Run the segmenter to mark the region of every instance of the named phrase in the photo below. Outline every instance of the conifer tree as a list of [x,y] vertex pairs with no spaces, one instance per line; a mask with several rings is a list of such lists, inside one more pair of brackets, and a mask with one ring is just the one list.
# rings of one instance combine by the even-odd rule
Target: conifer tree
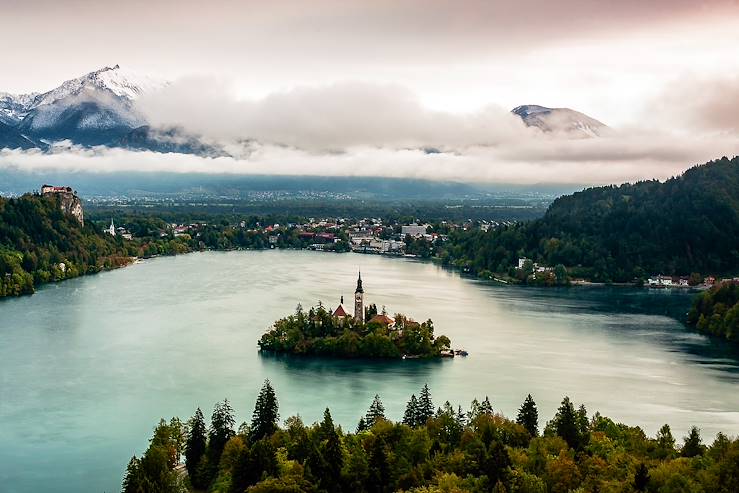
[[218,465],[224,448],[229,439],[235,435],[234,427],[235,423],[234,412],[226,398],[224,401],[215,405],[213,413],[211,417],[211,426],[209,434],[209,441],[207,450],[208,454],[208,461],[210,468],[208,482],[214,478],[217,472]]
[[516,422],[524,427],[532,437],[538,436],[538,411],[535,403],[531,395],[529,393],[519,410]]
[[335,428],[329,408],[327,407],[324,412],[324,417],[322,421],[319,426],[319,431],[321,439],[325,440],[336,433]]
[[366,427],[371,428],[379,419],[386,419],[384,412],[385,410],[383,405],[378,395],[376,394],[370,407],[365,417]]
[[466,425],[467,419],[466,421],[466,416],[460,404],[458,408],[456,416],[456,420],[460,427],[462,428]]
[[675,452],[675,440],[671,432],[669,425],[665,424],[660,429],[657,434],[656,439],[658,451],[661,458],[671,457]]
[[200,408],[198,408],[189,423],[189,431],[185,446],[185,463],[187,471],[193,485],[197,487],[201,486],[197,478],[197,469],[206,450],[206,427],[204,417]]
[[418,417],[417,426],[425,425],[428,419],[432,418],[434,415],[434,406],[431,397],[430,391],[427,384],[425,384],[420,393],[418,400]]
[[480,410],[481,414],[493,415],[494,413],[493,408],[489,399],[486,395],[484,400],[480,406]]
[[408,426],[413,427],[419,426],[417,420],[419,412],[418,405],[418,401],[414,393],[410,399],[407,405],[402,422]]
[[130,460],[127,467],[122,484],[122,493],[137,493],[142,492],[145,486],[143,481],[139,459],[134,455]]
[[556,434],[565,440],[570,447],[577,450],[581,447],[581,439],[578,414],[569,398],[565,397],[562,402],[554,419],[554,423]]
[[251,440],[257,441],[265,437],[271,436],[277,429],[277,423],[279,418],[278,407],[278,403],[275,392],[269,380],[265,380],[256,401],[251,424]]
[[360,417],[356,430],[356,433],[360,433],[367,430],[368,428],[364,417]]
[[476,397],[471,401],[470,409],[467,414],[468,421],[473,422],[480,414],[480,404]]
[[684,438],[684,444],[681,450],[681,457],[695,457],[703,454],[704,448],[700,435],[700,430],[693,425],[688,436]]
[[646,491],[650,478],[648,470],[645,464],[642,462],[637,468],[634,479],[634,489],[641,492]]
[[326,473],[324,481],[324,486],[327,491],[332,492],[340,491],[341,481],[341,473],[344,461],[343,451],[339,435],[334,428],[327,439],[322,445],[322,455],[326,465]]

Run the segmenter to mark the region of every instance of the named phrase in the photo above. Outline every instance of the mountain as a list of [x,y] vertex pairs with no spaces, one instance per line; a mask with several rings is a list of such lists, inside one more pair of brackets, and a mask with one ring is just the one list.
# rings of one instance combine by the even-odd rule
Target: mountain
[[544,266],[564,265],[573,276],[604,282],[629,282],[636,278],[644,279],[647,275],[734,274],[739,271],[739,158],[724,158],[691,168],[680,176],[661,182],[654,180],[616,186],[594,187],[556,199],[541,219],[487,232],[476,230],[462,231],[452,234],[445,253],[446,260],[476,273],[508,273],[512,276],[520,274],[516,269],[519,257],[525,257]]
[[0,94],[0,117],[3,123],[15,126],[19,132],[34,139],[49,141],[67,139],[80,144],[91,145],[112,144],[132,130],[145,124],[145,118],[134,109],[134,101],[143,94],[161,88],[163,84],[152,79],[133,75],[122,70],[119,65],[96,70],[78,78],[67,81],[58,87],[47,92],[18,95]]
[[524,105],[514,108],[511,112],[519,116],[527,126],[538,128],[544,132],[572,138],[582,138],[601,137],[608,133],[609,127],[601,122],[580,112],[567,108],[552,108],[536,105]]
[[16,128],[1,121],[0,122],[0,149],[6,148],[15,149],[29,149],[38,147],[42,147],[42,146],[26,137]]

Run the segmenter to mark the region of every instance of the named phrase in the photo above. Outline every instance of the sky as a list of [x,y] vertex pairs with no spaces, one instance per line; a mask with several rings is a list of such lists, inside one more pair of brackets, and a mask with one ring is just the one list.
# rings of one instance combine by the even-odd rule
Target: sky
[[[454,0],[176,1],[0,0],[3,22],[0,43],[4,47],[0,91],[19,93],[48,90],[65,80],[107,65],[120,64],[125,69],[174,82],[161,98],[145,100],[141,110],[158,124],[179,125],[210,138],[259,139],[259,149],[244,149],[231,167],[266,173],[275,166],[290,174],[305,169],[318,174],[353,164],[383,175],[392,173],[453,180],[445,164],[458,169],[466,180],[476,173],[491,181],[509,180],[524,165],[519,181],[542,179],[579,180],[595,183],[669,176],[701,161],[739,152],[739,3],[735,0],[559,0]],[[618,135],[599,144],[533,140],[502,115],[521,103],[574,108],[617,129]],[[444,148],[451,155],[408,157],[409,147],[428,145]],[[6,152],[0,160],[21,159]],[[477,163],[459,168],[459,159]],[[269,151],[269,160],[254,161]]]

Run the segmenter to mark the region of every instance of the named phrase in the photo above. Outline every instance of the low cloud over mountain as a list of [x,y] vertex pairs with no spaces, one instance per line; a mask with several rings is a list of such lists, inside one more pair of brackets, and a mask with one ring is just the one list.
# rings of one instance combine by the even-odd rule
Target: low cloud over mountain
[[[644,118],[645,125],[628,129],[615,129],[577,110],[525,104],[510,110],[489,104],[473,112],[450,112],[428,109],[412,91],[398,85],[350,82],[296,88],[253,99],[238,98],[233,86],[217,79],[185,78],[168,84],[132,76],[116,66],[95,71],[43,94],[0,95],[0,148],[0,166],[40,169],[45,167],[94,171],[116,170],[409,177],[443,180],[524,183],[604,183],[675,175],[693,163],[724,154],[736,153],[739,141],[736,123],[731,116],[705,118],[706,112],[726,113],[717,100],[708,96],[683,106],[669,103],[687,89],[681,85],[667,88]],[[684,120],[687,128],[702,130],[677,139],[657,123],[656,114]]]

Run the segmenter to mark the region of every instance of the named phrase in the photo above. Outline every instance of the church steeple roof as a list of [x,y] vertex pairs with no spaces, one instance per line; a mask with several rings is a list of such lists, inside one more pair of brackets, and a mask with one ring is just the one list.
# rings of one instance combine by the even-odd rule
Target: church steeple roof
[[357,287],[355,291],[355,293],[361,293],[365,292],[363,291],[361,275],[361,271],[359,271],[359,274],[357,282]]

